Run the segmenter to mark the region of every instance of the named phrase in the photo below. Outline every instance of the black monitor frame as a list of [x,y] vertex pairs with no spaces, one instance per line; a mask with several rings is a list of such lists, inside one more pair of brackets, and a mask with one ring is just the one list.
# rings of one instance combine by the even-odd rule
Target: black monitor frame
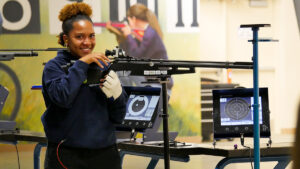
[[[140,131],[142,132],[149,128],[153,128],[155,121],[157,118],[158,112],[158,108],[160,103],[161,97],[161,88],[153,87],[140,87],[124,86],[124,88],[128,96],[133,95],[131,94],[138,95],[145,95],[158,96],[159,98],[151,118],[150,120],[138,120],[126,119],[126,115],[122,123],[121,124],[116,126],[116,130],[121,131],[132,131],[133,129],[136,131]],[[126,112],[127,114],[128,108],[128,107],[126,107]]]
[[[214,139],[228,138],[239,137],[242,135],[245,137],[253,137],[253,124],[227,125],[221,125],[220,98],[242,98],[253,97],[253,89],[251,88],[238,88],[236,89],[229,89],[217,90],[213,90],[213,127]],[[268,88],[260,88],[259,91],[259,96],[261,97],[262,115],[262,124],[260,124],[260,136],[263,137],[270,137],[271,133],[270,132],[270,114],[269,107]],[[251,113],[251,110],[248,112]]]
[[0,84],[0,116],[2,111],[2,110],[4,106],[6,100],[8,96],[9,92],[5,87]]

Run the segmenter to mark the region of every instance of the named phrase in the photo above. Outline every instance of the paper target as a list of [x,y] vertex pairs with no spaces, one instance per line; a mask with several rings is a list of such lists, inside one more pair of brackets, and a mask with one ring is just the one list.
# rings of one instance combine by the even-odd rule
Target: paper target
[[133,116],[137,116],[141,114],[147,109],[149,101],[147,97],[145,96],[138,96],[131,100],[131,101],[128,107],[129,114]]
[[225,111],[226,113],[231,119],[238,120],[242,119],[247,116],[250,110],[250,106],[244,99],[240,98],[235,98],[226,103],[225,107]]

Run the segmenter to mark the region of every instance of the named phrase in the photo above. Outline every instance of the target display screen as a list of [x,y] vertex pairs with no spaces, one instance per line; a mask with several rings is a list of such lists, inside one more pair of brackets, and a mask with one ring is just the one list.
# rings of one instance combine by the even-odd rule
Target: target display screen
[[[227,89],[213,90],[213,132],[214,138],[225,138],[240,137],[242,133],[246,137],[253,137],[254,111],[253,104],[254,106],[253,88],[239,88],[235,89]],[[262,137],[270,137],[270,117],[268,92],[268,88],[260,88],[259,91],[258,103],[259,105],[259,113],[260,135]]]
[[[245,125],[253,125],[253,109],[252,105],[254,104],[254,98],[252,97],[225,97],[221,97],[220,100],[220,108],[221,122],[221,126]],[[262,124],[262,104],[261,97],[259,97],[259,123]]]
[[149,128],[153,128],[155,126],[157,118],[159,118],[158,113],[159,107],[163,106],[162,105],[162,100],[160,99],[161,95],[161,88],[153,87],[147,87],[127,86],[123,86],[128,96],[128,100],[126,106],[126,113],[124,119],[121,123],[116,125],[116,129],[120,131],[132,131],[132,129],[143,132],[147,129]]
[[127,110],[125,118],[125,120],[133,120],[146,121],[150,121],[155,110],[157,106],[159,100],[159,96],[151,95],[141,95],[131,94],[129,97],[127,104]]

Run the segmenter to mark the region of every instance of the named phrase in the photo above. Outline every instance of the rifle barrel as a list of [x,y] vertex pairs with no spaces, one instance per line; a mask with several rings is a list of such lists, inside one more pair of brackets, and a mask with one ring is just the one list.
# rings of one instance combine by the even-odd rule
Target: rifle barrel
[[49,48],[45,49],[0,49],[0,51],[6,51],[10,52],[17,51],[55,51],[62,50],[66,50],[66,48]]
[[253,67],[253,63],[251,62],[223,62],[203,61],[194,61],[174,60],[166,60],[150,59],[146,60],[138,59],[117,59],[113,62],[117,63],[128,64],[141,64],[153,66],[164,67],[180,67],[189,68],[194,67],[194,68],[198,67],[213,68],[225,68],[244,69],[252,69]]

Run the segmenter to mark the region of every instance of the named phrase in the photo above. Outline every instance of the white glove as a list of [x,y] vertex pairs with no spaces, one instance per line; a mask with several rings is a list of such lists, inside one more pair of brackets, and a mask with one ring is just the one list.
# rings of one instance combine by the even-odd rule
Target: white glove
[[103,84],[102,90],[108,98],[113,97],[115,101],[121,94],[122,92],[122,89],[120,81],[116,73],[112,70],[111,70],[107,76],[105,80],[106,80]]

